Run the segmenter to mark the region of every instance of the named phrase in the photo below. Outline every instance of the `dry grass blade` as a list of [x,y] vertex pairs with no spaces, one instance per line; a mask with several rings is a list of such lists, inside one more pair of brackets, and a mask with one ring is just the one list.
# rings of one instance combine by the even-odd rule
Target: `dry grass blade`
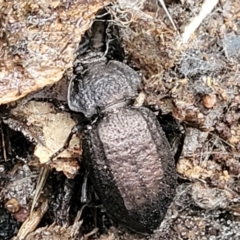
[[50,170],[48,168],[42,167],[39,174],[38,181],[36,186],[36,190],[32,205],[30,213],[30,217],[32,216],[34,212],[33,212],[35,205],[38,201],[42,191],[44,187],[48,177]]

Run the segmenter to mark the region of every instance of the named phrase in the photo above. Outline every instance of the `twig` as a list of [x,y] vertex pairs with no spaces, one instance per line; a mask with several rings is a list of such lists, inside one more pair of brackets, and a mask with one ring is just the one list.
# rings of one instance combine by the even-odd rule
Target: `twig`
[[186,26],[183,33],[182,32],[181,41],[182,43],[186,43],[189,39],[190,37],[199,26],[207,15],[210,14],[214,7],[218,4],[219,0],[205,0],[202,5],[202,7],[199,14],[192,20],[190,24]]

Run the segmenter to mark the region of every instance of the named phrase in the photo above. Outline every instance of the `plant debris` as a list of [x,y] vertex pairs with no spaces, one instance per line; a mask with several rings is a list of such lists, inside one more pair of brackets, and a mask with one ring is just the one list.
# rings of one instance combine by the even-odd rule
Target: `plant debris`
[[[11,117],[3,121],[15,130],[20,129],[26,136],[32,140],[37,143],[35,149],[34,154],[39,160],[40,164],[50,161],[50,157],[61,148],[64,144],[73,127],[76,125],[75,121],[71,119],[70,114],[65,112],[57,112],[52,104],[45,102],[30,101],[23,105],[20,105],[10,111],[10,115]],[[53,162],[54,166],[59,169],[59,167],[62,171],[66,171],[66,174],[72,174],[72,177],[77,173],[78,169],[78,164],[75,164],[74,163],[74,159],[78,159],[81,154],[81,150],[79,145],[80,141],[75,135],[70,142],[70,147],[64,151],[57,157],[60,159],[64,159],[65,163],[65,168],[64,166],[60,167]],[[76,166],[75,172],[69,165],[69,169],[66,163],[68,161],[73,168],[74,164]]]

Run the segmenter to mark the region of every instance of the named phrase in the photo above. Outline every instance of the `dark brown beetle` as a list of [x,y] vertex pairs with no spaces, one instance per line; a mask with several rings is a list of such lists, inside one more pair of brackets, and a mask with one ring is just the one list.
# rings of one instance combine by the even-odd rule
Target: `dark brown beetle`
[[141,79],[137,72],[125,64],[117,61],[110,61],[108,62],[99,60],[89,65],[79,80],[79,76],[74,78],[69,85],[68,100],[68,104],[71,110],[82,113],[89,118],[100,111],[100,115],[95,123],[88,125],[84,131],[83,138],[83,155],[84,163],[89,173],[97,194],[103,203],[108,213],[113,220],[123,224],[129,228],[141,233],[152,233],[160,224],[164,217],[167,210],[175,195],[175,191],[177,184],[177,175],[175,171],[175,166],[169,143],[154,113],[147,108],[143,107],[136,108],[129,103],[137,96],[137,92]]

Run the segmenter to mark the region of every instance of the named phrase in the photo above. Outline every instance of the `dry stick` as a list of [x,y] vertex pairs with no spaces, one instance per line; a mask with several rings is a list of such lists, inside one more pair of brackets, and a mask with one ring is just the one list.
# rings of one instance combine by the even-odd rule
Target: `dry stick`
[[181,41],[182,43],[186,43],[189,39],[190,37],[199,26],[204,19],[208,14],[210,14],[214,7],[218,4],[219,0],[205,0],[203,4],[199,14],[192,20],[190,24],[185,27],[184,31],[181,36]]

